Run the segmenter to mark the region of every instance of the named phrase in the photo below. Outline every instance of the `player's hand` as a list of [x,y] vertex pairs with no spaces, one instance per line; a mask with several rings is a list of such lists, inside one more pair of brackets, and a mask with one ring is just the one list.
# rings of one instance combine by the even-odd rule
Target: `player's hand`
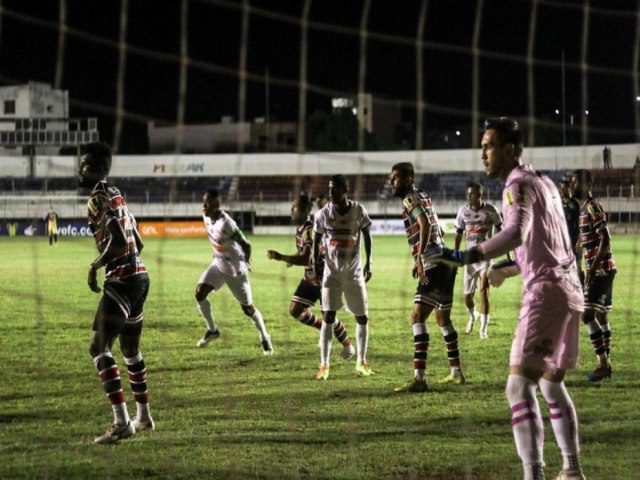
[[267,250],[267,257],[270,259],[281,260],[282,256],[279,252],[272,250]]
[[505,279],[519,274],[519,270],[514,260],[509,259],[509,260],[498,262],[491,266],[487,273],[488,280],[491,286],[497,288],[501,286]]
[[480,260],[478,251],[475,247],[464,251],[449,249],[445,247],[433,247],[428,249],[427,249],[423,256],[424,260],[430,263],[441,263],[456,268],[469,264],[474,263]]
[[367,262],[364,267],[363,271],[365,282],[366,283],[367,282],[371,279],[372,275],[372,271],[371,264],[368,262]]
[[415,264],[413,270],[413,277],[420,280],[420,282],[424,284],[428,284],[429,280],[424,269],[424,265],[421,259],[419,257]]
[[100,287],[98,286],[97,279],[97,271],[92,264],[91,266],[90,264],[88,275],[87,282],[91,290],[96,293],[100,293],[101,291]]

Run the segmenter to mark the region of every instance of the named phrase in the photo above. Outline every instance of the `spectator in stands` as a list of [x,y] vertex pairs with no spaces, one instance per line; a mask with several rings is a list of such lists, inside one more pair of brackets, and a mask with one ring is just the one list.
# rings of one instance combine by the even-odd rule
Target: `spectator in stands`
[[[270,259],[285,262],[288,266],[295,265],[304,267],[304,274],[291,300],[289,312],[292,317],[303,324],[320,330],[322,325],[322,318],[317,318],[313,313],[312,308],[321,297],[321,291],[320,282],[316,277],[312,260],[313,238],[313,217],[311,216],[312,202],[308,196],[300,195],[293,203],[291,209],[292,222],[296,225],[295,237],[296,253],[289,255],[273,250],[267,250],[267,257]],[[343,323],[336,318],[333,324],[334,335],[343,346],[342,358],[346,360],[352,358],[355,353],[354,347]],[[321,252],[322,261],[324,262],[324,253]]]
[[511,410],[511,424],[517,451],[522,461],[525,480],[544,480],[543,448],[544,444],[543,423],[536,393],[540,390],[549,407],[552,428],[563,458],[563,467],[556,480],[584,480],[579,457],[578,421],[573,403],[564,383],[566,369],[575,368],[578,359],[580,314],[583,310],[582,291],[557,189],[551,180],[520,160],[523,149],[523,134],[517,122],[510,118],[503,117],[487,120],[481,143],[483,162],[488,176],[505,182],[503,193],[504,229],[474,248],[463,251],[444,249],[430,249],[426,261],[458,266],[498,257],[515,248],[515,255],[524,285],[521,310],[511,348],[506,394]]
[[[372,243],[370,231],[371,221],[365,208],[359,203],[348,198],[349,186],[345,175],[333,175],[329,182],[329,202],[315,215],[314,222],[313,260],[316,279],[321,279],[321,290],[323,318],[320,334],[320,368],[315,377],[318,380],[326,380],[329,376],[331,346],[333,334],[333,325],[336,320],[336,312],[343,304],[343,294],[349,311],[356,317],[356,375],[361,376],[370,376],[374,374],[366,359],[369,336],[367,292],[365,284],[372,277]],[[360,257],[361,240],[364,241],[364,248],[366,257],[363,266]],[[326,249],[323,261],[322,256],[323,245]]]
[[58,229],[57,223],[58,215],[51,206],[45,218],[46,229],[49,239],[50,247],[53,243],[57,243]]
[[576,264],[582,281],[583,274],[581,266],[582,254],[582,249],[580,243],[580,230],[579,225],[580,209],[580,205],[578,201],[573,195],[571,183],[571,176],[564,176],[559,183],[559,189],[561,196],[562,204],[571,242],[576,258]]
[[581,201],[580,220],[580,241],[582,248],[585,266],[584,287],[584,299],[585,309],[583,321],[587,328],[594,351],[598,359],[599,364],[594,371],[588,375],[588,380],[594,382],[611,377],[612,371],[610,360],[611,330],[607,314],[612,310],[612,292],[613,282],[617,271],[610,244],[610,233],[608,228],[606,215],[599,201],[592,196],[591,192],[592,180],[590,172],[584,169],[580,169],[575,171],[572,177],[572,185],[576,198]]
[[203,348],[220,336],[220,331],[211,310],[211,305],[207,297],[212,292],[217,292],[226,284],[240,305],[244,314],[252,320],[260,336],[263,353],[267,357],[273,354],[273,348],[270,336],[266,328],[262,314],[253,304],[251,286],[248,275],[251,256],[251,245],[235,222],[226,212],[221,209],[221,199],[218,190],[210,189],[203,196],[203,219],[213,251],[214,257],[213,261],[210,265],[201,275],[196,288],[195,296],[198,308],[207,325],[207,330],[202,338],[197,342],[197,346]]
[[[467,203],[460,208],[457,214],[455,222],[456,233],[454,241],[454,249],[459,250],[464,233],[467,249],[478,245],[502,228],[502,217],[495,206],[483,200],[483,186],[477,182],[469,182],[466,191]],[[481,321],[479,334],[481,339],[487,339],[490,314],[489,285],[487,275],[490,265],[490,261],[483,261],[464,266],[464,281],[463,285],[465,304],[470,317],[467,323],[465,331],[469,335],[472,331],[476,320],[479,316]],[[475,309],[474,295],[479,286],[480,290],[480,313]]]
[[426,375],[427,358],[430,341],[427,320],[432,312],[441,331],[446,347],[450,373],[438,382],[459,385],[465,384],[465,378],[461,370],[458,341],[458,334],[451,320],[454,287],[457,270],[446,265],[438,265],[425,262],[424,255],[429,247],[444,248],[443,231],[438,222],[438,216],[432,204],[430,196],[415,185],[415,174],[413,164],[409,162],[400,162],[393,166],[389,177],[391,192],[402,201],[402,216],[414,263],[411,275],[418,280],[411,317],[414,350],[413,365],[414,376],[406,383],[396,388],[395,393],[419,393],[428,391]]
[[603,150],[603,161],[604,169],[606,170],[611,169],[612,165],[611,160],[611,149],[607,146],[605,146]]
[[[89,350],[113,412],[114,423],[105,433],[94,440],[97,444],[112,444],[129,437],[141,430],[155,430],[155,424],[150,414],[146,365],[139,347],[143,324],[143,310],[149,287],[149,276],[140,256],[143,246],[135,220],[118,188],[107,183],[112,161],[110,146],[96,141],[83,147],[84,155],[81,162],[79,188],[91,189],[88,204],[88,222],[99,253],[89,266],[87,281],[89,288],[96,293],[101,292],[97,279],[97,271],[104,266],[105,278],[102,290],[103,294],[96,311]],[[130,419],[122,388],[120,371],[111,351],[112,345],[118,339],[128,372],[128,377],[136,404],[137,412],[136,418]]]

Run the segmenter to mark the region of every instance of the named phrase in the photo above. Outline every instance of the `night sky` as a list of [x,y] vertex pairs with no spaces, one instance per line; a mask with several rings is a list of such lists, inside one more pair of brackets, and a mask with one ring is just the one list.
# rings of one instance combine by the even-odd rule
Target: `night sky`
[[[635,113],[638,106],[633,70],[640,0],[590,1],[587,19],[587,42],[583,42],[585,11],[582,1],[468,0],[425,0],[427,7],[424,30],[424,72],[425,119],[428,128],[451,128],[471,122],[474,31],[479,18],[479,118],[498,115],[528,116],[527,56],[533,7],[536,3],[535,44],[532,54],[536,119],[560,123],[553,110],[562,108],[561,58],[564,50],[566,113],[580,114],[585,93],[593,142],[619,143],[636,141]],[[173,0],[100,0],[3,0],[0,21],[0,83],[10,85],[35,80],[55,84],[57,68],[62,67],[61,83],[56,87],[70,91],[72,117],[98,116],[102,139],[113,141],[118,76],[120,21],[122,6],[127,5],[124,107],[126,114],[119,152],[138,153],[146,150],[146,121],[175,122],[178,117],[182,2]],[[224,114],[238,118],[239,64],[242,41],[243,4],[252,6],[248,26],[246,120],[265,115],[266,71],[269,75],[269,111],[272,119],[297,121],[298,111],[302,0],[192,0],[187,3],[189,61],[185,117],[186,123],[217,122]],[[352,94],[358,90],[360,47],[359,29],[365,0],[312,0],[307,50],[309,92],[307,112],[330,109],[331,95]],[[407,119],[415,117],[416,87],[416,37],[422,1],[371,0],[367,28],[368,34],[365,90],[385,99],[400,101],[407,106]],[[60,6],[65,5],[67,30],[63,53],[58,50]],[[582,67],[583,43],[586,47],[586,63]]]

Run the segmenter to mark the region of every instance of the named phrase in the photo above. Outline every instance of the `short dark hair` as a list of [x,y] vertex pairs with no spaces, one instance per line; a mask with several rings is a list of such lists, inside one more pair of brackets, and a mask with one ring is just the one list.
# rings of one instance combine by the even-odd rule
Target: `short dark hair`
[[586,169],[578,169],[574,171],[573,176],[574,176],[581,182],[579,183],[584,183],[588,186],[592,186],[592,177],[590,171]]
[[219,190],[218,190],[214,188],[209,188],[211,189],[207,189],[205,193],[206,194],[211,198],[218,198],[221,196]]
[[82,146],[82,152],[84,157],[84,161],[93,169],[101,170],[107,173],[110,171],[112,163],[112,155],[111,148],[105,142],[92,142]]
[[502,146],[511,143],[514,145],[514,154],[516,158],[519,158],[522,154],[524,142],[524,135],[517,121],[514,119],[507,117],[498,117],[494,118],[488,119],[484,122],[484,127],[485,131],[491,129],[496,131],[498,140]]
[[483,185],[476,181],[469,181],[467,185],[467,188],[473,188],[478,189],[478,190],[482,196],[483,190]]
[[398,171],[403,178],[409,177],[410,178],[414,178],[415,176],[414,165],[410,162],[399,162],[392,167],[392,171],[394,170]]
[[311,200],[308,195],[302,194],[296,199],[296,201],[300,208],[307,210],[311,210],[313,206],[313,204]]
[[335,185],[333,186],[339,185],[343,187],[347,190],[349,189],[349,184],[348,180],[345,175],[340,174],[336,174],[338,175],[333,175],[330,180]]

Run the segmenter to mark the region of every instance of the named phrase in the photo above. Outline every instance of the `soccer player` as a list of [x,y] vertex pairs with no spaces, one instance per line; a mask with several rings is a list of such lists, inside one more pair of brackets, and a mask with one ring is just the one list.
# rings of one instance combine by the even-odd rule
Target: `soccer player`
[[515,248],[515,260],[521,273],[524,285],[521,309],[511,349],[506,394],[512,413],[512,426],[516,447],[523,464],[525,480],[544,480],[543,441],[543,425],[536,392],[539,388],[549,407],[552,428],[563,457],[563,468],[556,480],[584,480],[579,457],[578,421],[573,404],[564,383],[565,371],[577,365],[580,315],[584,308],[580,282],[558,190],[551,180],[528,165],[521,165],[520,159],[523,148],[523,135],[516,120],[503,117],[487,120],[481,143],[483,161],[488,177],[502,179],[505,183],[503,194],[503,230],[479,245],[465,251],[453,251],[446,249],[432,249],[427,257],[429,261],[461,266],[498,257]]
[[582,279],[581,261],[582,257],[582,249],[580,243],[580,230],[579,226],[580,210],[580,204],[573,194],[570,176],[565,176],[560,180],[559,185],[563,208],[569,232],[570,237],[576,258],[577,266],[580,275]]
[[598,365],[594,371],[587,376],[588,380],[594,382],[610,377],[612,373],[610,358],[611,330],[607,314],[612,310],[612,294],[613,282],[617,271],[610,244],[611,238],[607,223],[606,215],[599,201],[592,196],[591,192],[592,180],[589,170],[580,169],[575,171],[572,177],[572,185],[576,197],[581,203],[579,222],[580,230],[580,242],[582,246],[585,266],[584,287],[584,299],[585,309],[583,321],[587,328],[594,351],[599,361]]
[[[476,246],[494,233],[502,228],[502,220],[500,214],[495,206],[483,200],[483,186],[476,182],[470,182],[467,186],[467,203],[460,208],[457,214],[455,222],[456,233],[454,241],[454,249],[459,250],[464,233],[467,249]],[[465,304],[470,316],[465,331],[468,335],[472,332],[476,318],[480,317],[481,323],[479,335],[481,339],[488,339],[487,331],[490,317],[489,285],[487,274],[491,262],[485,261],[466,265],[464,269],[464,290]],[[474,293],[480,285],[480,314],[475,310]]]
[[196,288],[195,297],[199,310],[207,325],[207,330],[202,338],[197,342],[197,346],[202,348],[207,346],[210,342],[220,336],[220,331],[213,315],[210,302],[207,297],[213,291],[219,291],[226,283],[236,300],[240,303],[243,313],[252,320],[259,333],[264,356],[269,356],[273,354],[272,342],[265,325],[262,314],[253,304],[251,287],[248,276],[251,253],[251,245],[236,223],[221,207],[220,193],[216,190],[210,189],[203,196],[203,219],[214,254],[213,262],[201,275]]
[[450,383],[461,385],[465,383],[465,378],[461,370],[457,332],[451,320],[451,312],[455,279],[457,270],[448,266],[426,263],[423,257],[428,247],[444,247],[443,231],[438,223],[438,217],[428,194],[416,187],[414,181],[414,166],[409,162],[401,162],[393,166],[390,176],[390,186],[393,194],[402,200],[403,207],[402,216],[408,240],[414,260],[413,275],[418,281],[411,318],[414,343],[414,377],[407,383],[395,389],[396,393],[411,392],[424,392],[428,390],[426,375],[427,357],[430,339],[427,324],[427,318],[435,309],[435,317],[445,341],[450,373],[438,383]]
[[48,234],[50,247],[53,243],[57,243],[58,229],[57,225],[58,215],[51,206],[45,218],[46,225],[46,229]]
[[[267,258],[285,262],[290,265],[305,266],[304,274],[291,300],[289,311],[291,316],[303,324],[321,330],[322,319],[315,316],[311,309],[321,297],[321,290],[319,282],[316,278],[312,261],[313,235],[313,222],[310,217],[311,213],[312,203],[308,196],[302,195],[292,203],[291,213],[292,220],[296,227],[295,239],[297,252],[292,255],[286,255],[273,250],[267,250]],[[341,355],[344,360],[354,357],[355,351],[344,325],[336,318],[333,327],[334,335],[343,346]]]
[[[102,297],[97,308],[89,350],[112,408],[114,417],[113,425],[102,435],[94,439],[100,444],[111,444],[133,435],[139,430],[155,430],[155,424],[150,413],[147,386],[147,370],[139,346],[143,323],[143,309],[149,286],[149,277],[140,256],[143,246],[134,217],[130,213],[124,198],[116,187],[107,183],[112,161],[110,148],[106,144],[95,142],[85,146],[80,168],[80,187],[91,191],[88,203],[88,223],[100,255],[90,263],[87,281],[90,289],[97,293],[101,292],[97,279],[97,271],[104,266],[105,274]],[[120,371],[111,351],[112,345],[117,338],[127,367],[129,380],[137,408],[136,419],[130,419],[122,389]]]
[[[370,231],[371,221],[365,208],[358,202],[348,199],[348,181],[344,175],[333,175],[329,182],[329,202],[315,215],[314,226],[313,260],[316,278],[321,279],[321,301],[323,313],[323,320],[320,332],[320,368],[315,377],[318,380],[325,380],[329,377],[331,344],[336,318],[336,312],[342,305],[343,293],[349,310],[356,318],[356,339],[357,349],[356,374],[360,376],[369,376],[374,374],[366,358],[369,336],[367,294],[365,283],[369,281],[372,275],[371,261],[372,251],[372,243]],[[361,239],[364,239],[365,258],[364,268],[361,263],[360,252]],[[323,244],[326,249],[326,255],[323,262],[321,254]]]

